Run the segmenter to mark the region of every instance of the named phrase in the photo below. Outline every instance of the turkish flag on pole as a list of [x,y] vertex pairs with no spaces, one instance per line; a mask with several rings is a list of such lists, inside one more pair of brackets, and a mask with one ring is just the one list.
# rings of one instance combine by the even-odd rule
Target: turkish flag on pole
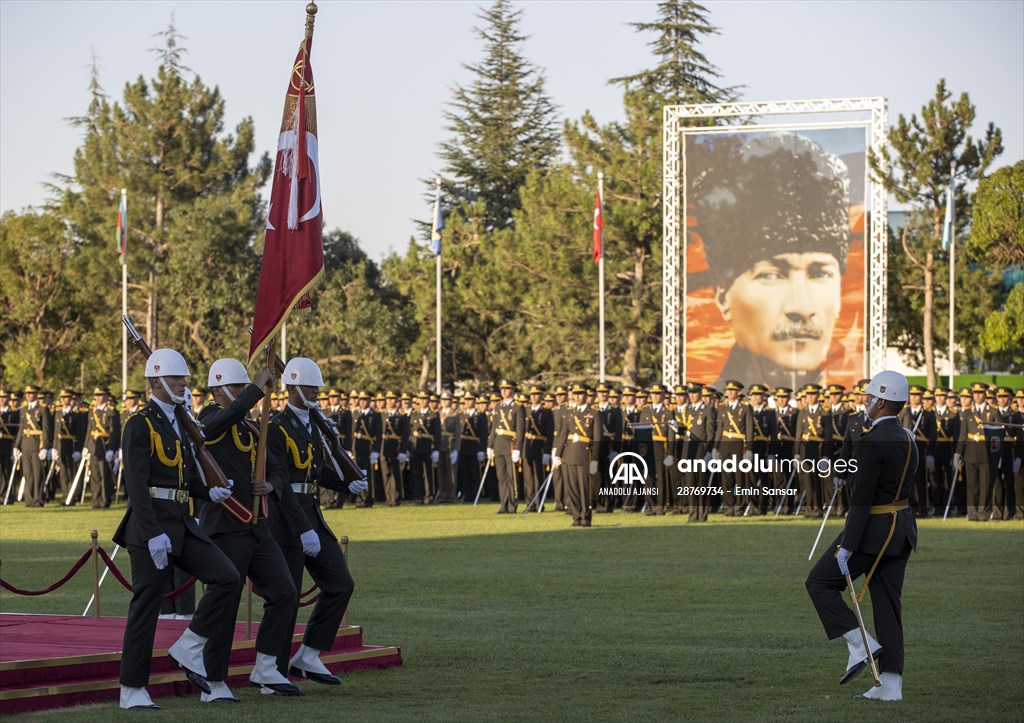
[[593,232],[593,261],[598,262],[603,258],[603,218],[601,193],[598,189],[594,211]]
[[260,274],[249,354],[249,362],[278,333],[291,310],[309,306],[309,291],[324,275],[324,261],[322,239],[322,219],[316,112],[312,69],[309,62],[312,40],[311,28],[300,47],[293,66],[286,98],[271,191],[263,257]]

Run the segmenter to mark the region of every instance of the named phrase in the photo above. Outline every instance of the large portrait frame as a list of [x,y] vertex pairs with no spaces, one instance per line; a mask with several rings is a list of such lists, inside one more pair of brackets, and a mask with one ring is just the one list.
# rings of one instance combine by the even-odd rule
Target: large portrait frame
[[[885,98],[877,97],[668,106],[664,107],[663,210],[663,376],[666,383],[674,385],[688,378],[686,348],[688,276],[686,245],[687,210],[690,206],[684,149],[691,136],[711,134],[762,134],[780,131],[794,133],[824,131],[843,128],[862,128],[866,134],[865,145],[879,155],[886,139],[887,109]],[[886,255],[887,195],[882,185],[865,173],[863,193],[867,223],[864,233],[865,292],[863,374],[869,376],[884,368],[886,345]],[[692,119],[730,120],[729,124],[696,126],[686,122]]]

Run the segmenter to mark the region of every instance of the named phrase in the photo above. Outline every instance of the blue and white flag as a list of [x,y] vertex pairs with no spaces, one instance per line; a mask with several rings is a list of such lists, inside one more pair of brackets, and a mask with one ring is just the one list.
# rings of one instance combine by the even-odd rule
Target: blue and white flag
[[430,246],[431,252],[435,257],[441,255],[441,232],[444,227],[444,220],[441,207],[441,194],[440,189],[438,187],[434,206]]

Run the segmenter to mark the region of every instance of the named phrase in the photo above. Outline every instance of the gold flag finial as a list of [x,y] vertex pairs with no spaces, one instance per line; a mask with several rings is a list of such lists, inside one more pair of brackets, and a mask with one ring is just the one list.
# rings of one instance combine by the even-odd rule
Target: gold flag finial
[[307,16],[306,20],[305,31],[306,38],[312,38],[316,12],[318,12],[318,8],[315,2],[311,2],[306,5],[306,12]]

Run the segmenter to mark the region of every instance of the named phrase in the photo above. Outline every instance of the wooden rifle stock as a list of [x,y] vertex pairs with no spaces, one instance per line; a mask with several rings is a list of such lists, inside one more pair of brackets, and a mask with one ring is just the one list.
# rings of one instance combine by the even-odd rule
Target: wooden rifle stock
[[[315,425],[326,441],[329,447],[329,451],[338,464],[346,483],[366,480],[366,476],[349,454],[343,448],[338,437],[336,428],[332,421],[328,419],[319,406],[308,407],[310,414],[310,420]],[[275,354],[275,370],[278,376],[283,378],[285,363]]]
[[[184,408],[183,404],[174,404],[175,417],[180,427],[188,436],[192,443],[196,459],[201,466],[207,487],[228,487],[227,479],[212,455],[205,447],[205,438],[198,424],[189,411]],[[243,523],[250,524],[253,518],[252,512],[233,497],[229,497],[222,504],[224,508]],[[152,349],[135,328],[131,316],[124,316],[123,321],[134,343],[148,360],[152,353]]]

